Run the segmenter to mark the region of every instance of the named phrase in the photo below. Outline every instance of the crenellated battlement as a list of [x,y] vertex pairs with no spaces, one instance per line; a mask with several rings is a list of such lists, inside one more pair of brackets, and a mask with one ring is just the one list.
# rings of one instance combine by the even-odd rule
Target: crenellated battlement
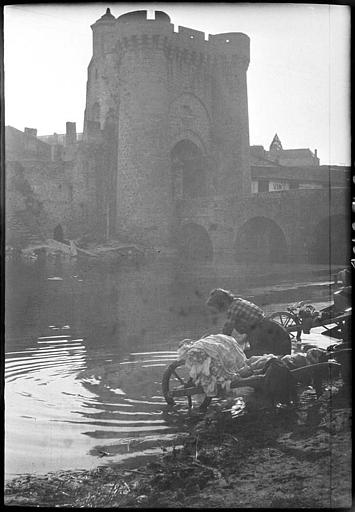
[[227,55],[233,55],[238,49],[238,54],[243,57],[249,60],[250,56],[250,39],[246,34],[233,32],[234,33],[225,33],[209,35],[208,43],[212,49],[213,48],[219,52],[223,51]]
[[140,10],[138,11],[133,11],[120,16],[117,18],[117,22],[121,24],[122,23],[143,22],[150,21],[170,23],[170,18],[167,14],[162,11],[155,11],[155,19],[151,20],[147,18],[147,10]]
[[[173,54],[179,53],[186,56],[189,60],[197,57],[203,60],[211,56],[223,55],[238,58],[247,67],[249,62],[250,46],[250,41],[248,36],[242,33],[225,33],[206,36],[204,32],[187,28],[179,25],[176,33],[169,16],[161,11],[155,11],[155,19],[148,19],[146,10],[133,11],[122,15],[116,19],[109,10],[91,26],[94,33],[94,45],[100,43],[102,52],[129,49],[141,47],[166,49]],[[107,35],[110,40],[108,46],[104,41]],[[95,39],[95,34],[101,37]]]
[[185,27],[181,26],[178,26],[178,30],[177,34],[179,37],[180,41],[185,41],[190,43],[197,42],[205,42],[205,33],[201,31],[199,31]]

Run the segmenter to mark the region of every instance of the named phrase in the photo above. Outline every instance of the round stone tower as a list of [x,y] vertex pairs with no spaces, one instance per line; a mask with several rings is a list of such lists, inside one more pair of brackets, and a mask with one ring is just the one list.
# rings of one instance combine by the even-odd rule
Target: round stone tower
[[105,14],[91,26],[93,33],[93,55],[88,68],[88,76],[86,96],[86,106],[84,118],[84,133],[86,140],[90,140],[95,131],[102,129],[104,125],[105,119],[109,110],[116,110],[117,104],[117,70],[115,66],[117,60],[115,48],[116,42],[116,20],[108,8]]
[[249,63],[250,47],[250,41],[248,36],[242,33],[223,33],[209,36],[210,51],[214,56],[214,66],[213,75],[214,85],[212,91],[212,105],[215,135],[214,140],[214,147],[216,152],[220,157],[220,164],[218,172],[220,180],[218,190],[219,195],[229,194],[242,195],[250,195],[251,187],[249,152],[249,132],[247,86],[247,71]]
[[206,40],[204,33],[181,26],[175,31],[168,15],[160,11],[155,11],[155,19],[147,19],[147,11],[134,11],[115,19],[108,10],[93,26],[93,57],[89,65],[84,137],[90,141],[89,133],[103,131],[107,117],[114,123],[117,143],[117,171],[115,183],[116,211],[116,234],[124,233],[136,240],[148,241],[155,245],[170,245],[175,231],[188,215],[188,208],[193,202],[196,213],[201,203],[207,216],[206,205],[211,204],[216,196],[242,196],[250,193],[249,139],[246,73],[249,62],[249,39],[245,34],[231,33],[212,35]]
[[134,236],[158,245],[164,244],[168,240],[172,214],[171,201],[171,183],[169,155],[167,140],[169,129],[168,108],[169,110],[168,66],[165,48],[166,42],[173,30],[169,17],[164,13],[156,12],[154,20],[147,20],[145,11],[138,11],[120,16],[117,21],[117,48],[120,63],[118,80],[119,94],[118,129],[117,206],[117,230],[130,233]]

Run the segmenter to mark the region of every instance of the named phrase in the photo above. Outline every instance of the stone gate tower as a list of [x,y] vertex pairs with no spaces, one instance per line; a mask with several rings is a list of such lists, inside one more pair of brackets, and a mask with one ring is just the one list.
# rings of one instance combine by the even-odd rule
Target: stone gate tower
[[111,162],[105,172],[109,174],[106,201],[111,227],[116,233],[125,232],[159,245],[169,245],[179,221],[180,205],[185,202],[208,203],[214,197],[233,195],[243,196],[250,193],[249,140],[246,71],[249,63],[249,38],[243,33],[228,33],[205,36],[202,32],[179,26],[176,33],[168,15],[160,11],[155,11],[155,19],[147,19],[147,11],[136,11],[125,14],[116,19],[108,10],[93,26],[93,56],[88,68],[87,94],[84,127],[85,141],[94,141],[105,132],[110,134]]

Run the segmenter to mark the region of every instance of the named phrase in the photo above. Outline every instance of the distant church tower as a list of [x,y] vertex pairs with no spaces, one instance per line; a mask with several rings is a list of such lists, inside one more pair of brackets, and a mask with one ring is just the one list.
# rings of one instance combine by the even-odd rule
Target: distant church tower
[[283,149],[281,142],[277,134],[276,133],[270,145],[269,150],[272,153],[279,151]]
[[181,26],[176,33],[168,15],[160,11],[155,11],[155,19],[147,19],[147,11],[136,11],[125,14],[116,19],[108,10],[93,26],[93,54],[88,70],[86,105],[84,124],[84,140],[91,142],[100,141],[108,128],[111,135],[111,151],[116,152],[116,160],[110,160],[115,176],[110,182],[111,194],[115,195],[110,215],[114,215],[116,233],[125,232],[160,245],[169,245],[174,231],[180,222],[179,209],[182,202],[204,200],[206,205],[216,196],[241,196],[250,194],[251,185],[249,155],[249,136],[246,74],[249,63],[249,37],[241,33],[210,34],[206,41],[204,33]]

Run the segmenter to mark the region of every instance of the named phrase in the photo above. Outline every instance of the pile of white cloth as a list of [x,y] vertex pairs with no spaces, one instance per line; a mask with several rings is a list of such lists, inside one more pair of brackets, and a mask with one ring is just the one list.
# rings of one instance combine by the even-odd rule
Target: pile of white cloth
[[[247,358],[241,346],[234,337],[221,334],[207,336],[198,340],[185,339],[181,342],[178,352],[179,358],[185,360],[185,365],[189,372],[189,375],[196,385],[200,385],[203,389],[207,396],[216,396],[220,388],[229,391],[231,382],[239,377],[246,377],[264,372],[265,365],[271,359],[278,358],[273,354],[266,354]],[[286,355],[280,358],[290,370],[317,363],[321,361],[326,351],[321,349],[311,348],[308,352]]]
[[184,340],[178,350],[179,358],[185,359],[185,366],[188,368],[190,377],[192,378],[196,385],[200,385],[208,396],[216,396],[218,384],[223,389],[229,391],[231,381],[238,376],[246,376],[251,374],[244,352],[237,342],[233,337],[221,334],[207,336],[196,341],[190,340]]

